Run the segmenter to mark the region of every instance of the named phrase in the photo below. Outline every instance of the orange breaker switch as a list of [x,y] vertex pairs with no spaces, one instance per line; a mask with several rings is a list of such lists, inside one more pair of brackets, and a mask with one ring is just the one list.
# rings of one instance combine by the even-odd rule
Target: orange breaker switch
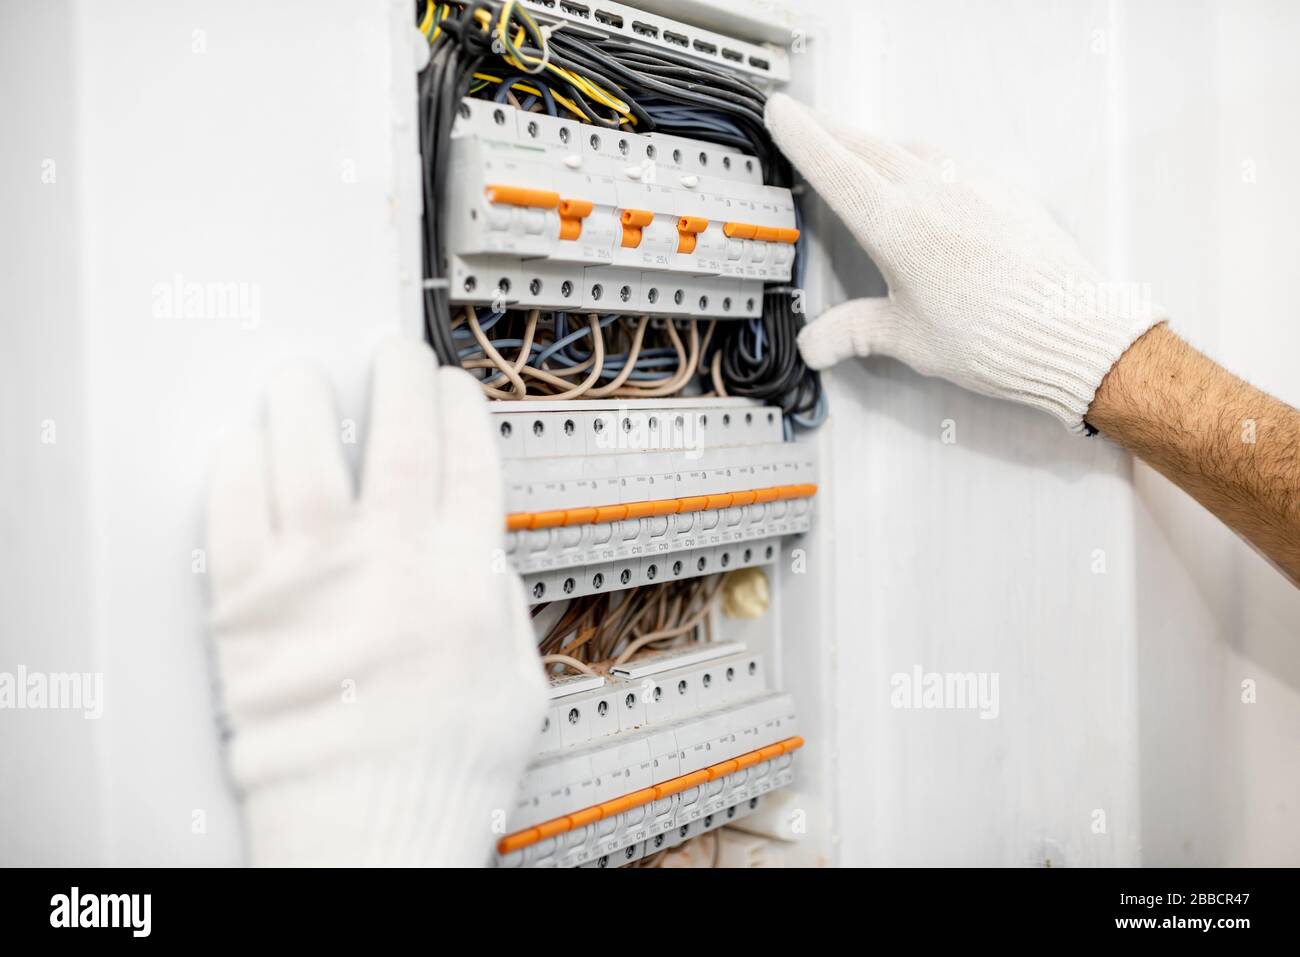
[[741,239],[754,239],[757,228],[755,225],[735,222],[728,222],[724,224],[724,233],[728,238]]
[[497,184],[485,186],[485,193],[489,203],[502,204],[534,208],[549,209],[556,208],[561,202],[557,192]]
[[577,240],[581,233],[583,219],[590,215],[593,209],[593,204],[591,200],[569,199],[559,200],[560,229],[559,234],[559,240]]
[[633,209],[624,209],[621,215],[622,233],[621,246],[627,248],[638,248],[642,239],[642,230],[653,221],[654,215],[652,211]]
[[687,216],[681,216],[678,222],[678,229],[679,239],[677,253],[689,254],[694,252],[696,246],[697,234],[705,230],[709,222],[707,218]]
[[812,483],[802,483],[725,493],[639,501],[625,504],[527,512],[517,512],[506,514],[506,527],[508,531],[538,530],[563,526],[575,526],[663,516],[673,514],[765,504],[775,501],[814,497],[819,487]]
[[806,742],[799,736],[793,736],[768,746],[665,781],[657,785],[629,793],[505,836],[497,843],[498,854],[508,855],[560,834],[577,831],[601,820],[611,820],[628,811],[677,794],[713,781],[725,779],[729,775],[802,748]]
[[793,228],[761,226],[736,222],[726,222],[723,227],[724,233],[728,238],[754,240],[765,242],[791,244],[795,243],[800,235],[800,230]]

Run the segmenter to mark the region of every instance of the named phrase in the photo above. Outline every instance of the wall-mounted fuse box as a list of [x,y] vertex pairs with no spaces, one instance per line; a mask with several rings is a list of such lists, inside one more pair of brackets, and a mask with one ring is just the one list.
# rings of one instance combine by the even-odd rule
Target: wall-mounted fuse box
[[791,190],[764,185],[759,160],[734,149],[681,137],[614,130],[482,100],[465,99],[453,130],[451,146],[451,194],[446,216],[449,294],[453,302],[515,308],[612,312],[677,317],[743,318],[761,316],[765,283],[789,282],[799,232]]
[[678,399],[628,405],[611,402],[557,403],[497,402],[490,409],[504,461],[508,557],[522,575],[530,601],[541,602],[766,564],[777,557],[780,537],[808,531],[817,483],[816,460],[809,446],[782,441],[781,410],[740,399]]
[[581,675],[552,678],[550,709],[544,724],[538,753],[526,773],[507,819],[507,832],[498,843],[497,865],[513,867],[622,866],[754,812],[766,794],[793,782],[793,753],[803,746],[791,695],[770,691],[762,658],[735,641],[702,644],[637,658],[602,675]]

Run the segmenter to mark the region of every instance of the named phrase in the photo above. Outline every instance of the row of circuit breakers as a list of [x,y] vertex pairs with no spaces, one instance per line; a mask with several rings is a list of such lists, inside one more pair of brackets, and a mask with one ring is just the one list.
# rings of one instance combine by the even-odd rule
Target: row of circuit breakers
[[529,599],[537,603],[772,563],[780,551],[780,537],[808,531],[817,480],[816,462],[808,445],[783,441],[781,410],[740,399],[682,399],[619,405],[612,402],[495,402],[491,407],[505,472],[506,554],[523,577]]
[[[469,98],[453,127],[446,227],[449,293],[454,305],[679,318],[745,319],[762,315],[765,284],[790,282],[799,227],[791,192],[764,184],[758,160],[734,149],[680,137],[608,129]],[[785,441],[781,409],[735,398],[680,398],[637,401],[497,401],[490,406],[505,470],[506,551],[534,604],[777,563],[783,537],[808,531],[818,479],[810,446]],[[793,782],[793,753],[802,746],[793,700],[769,679],[762,658],[739,643],[721,640],[638,656],[604,674],[552,677],[550,712],[496,849],[498,867],[619,867],[754,814],[770,791]]]
[[481,100],[466,99],[454,127],[451,150],[453,184],[446,213],[451,298],[456,302],[549,310],[597,311],[673,317],[741,318],[761,315],[764,283],[789,282],[798,232],[794,201],[789,189],[763,185],[759,161],[736,150],[680,137],[613,130]]
[[791,695],[768,690],[761,657],[749,654],[743,644],[719,642],[631,661],[604,676],[579,675],[555,681],[538,752],[526,773],[496,849],[498,867],[618,867],[751,815],[769,792],[793,782],[793,753],[803,746]]

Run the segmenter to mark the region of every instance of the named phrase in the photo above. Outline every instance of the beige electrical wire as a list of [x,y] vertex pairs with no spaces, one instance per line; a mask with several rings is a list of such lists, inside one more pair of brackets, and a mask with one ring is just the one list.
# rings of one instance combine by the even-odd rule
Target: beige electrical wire
[[592,398],[600,398],[616,394],[626,381],[633,370],[641,349],[646,330],[649,323],[649,316],[642,316],[639,320],[623,368],[616,377],[604,386],[594,388],[588,391],[587,395]]
[[[537,309],[528,311],[525,329],[521,342],[521,346],[516,360],[512,367],[516,373],[526,366],[530,355],[540,313]],[[506,376],[504,370],[501,375],[492,380],[484,381],[484,385],[490,387],[497,387]]]
[[598,673],[588,665],[568,655],[562,654],[549,654],[541,657],[541,661],[544,667],[557,664],[567,667],[586,675],[596,676]]
[[679,637],[693,630],[702,623],[712,610],[712,603],[710,602],[684,623],[675,627],[654,631],[642,636],[631,643],[614,661],[614,665],[620,665],[626,662],[642,648],[649,644],[668,639]]
[[598,380],[604,363],[605,349],[604,337],[600,326],[598,314],[590,314],[588,318],[593,342],[593,351],[590,372],[583,382],[575,386],[544,371],[528,365],[524,370],[525,374],[559,386],[563,391],[546,395],[536,395],[528,397],[536,399],[563,400],[581,397],[586,394]]
[[599,669],[601,663],[608,663],[631,646],[632,655],[647,646],[661,648],[676,642],[712,640],[712,620],[706,611],[716,605],[721,594],[722,576],[710,576],[634,587],[625,591],[562,599],[563,611],[539,641],[539,651],[545,655],[557,654]]
[[[539,379],[546,385],[566,389],[573,388],[572,384],[560,377],[576,376],[587,372],[594,365],[594,355],[578,365],[561,369],[540,369],[526,365],[519,368],[521,374]],[[470,369],[484,368],[489,369],[498,369],[497,364],[488,358],[466,360],[462,364],[463,368]],[[530,394],[528,398],[550,399],[554,397],[550,394]],[[486,379],[479,383],[486,384]]]
[[527,374],[534,375],[544,379],[548,382],[565,387],[571,387],[565,380],[570,377],[574,377],[586,372],[594,363],[594,355],[576,365],[557,368],[547,368],[527,367]]
[[[702,591],[702,607],[685,621],[675,626],[659,628],[646,634],[636,637],[615,659],[614,664],[622,664],[629,660],[644,647],[688,634],[693,631],[703,623],[708,629],[708,636],[711,641],[711,626],[710,613],[720,592],[722,577],[716,577]],[[698,593],[692,593],[689,604],[693,604]],[[684,613],[685,605],[677,614]]]
[[[551,401],[573,399],[585,395],[598,379],[604,361],[605,347],[597,316],[593,313],[589,318],[594,344],[589,375],[581,384],[574,385],[544,370],[523,364],[517,373],[495,349],[489,347],[485,336],[479,341],[489,359],[464,363],[466,368],[498,368],[502,374],[513,381],[522,375],[538,379],[559,388],[563,391],[548,393],[527,393],[521,382],[517,392],[510,392],[495,388],[486,383],[479,383],[489,398],[503,399],[546,400]],[[471,326],[477,337],[483,333],[475,321]]]
[[711,377],[715,394],[720,397],[725,397],[727,394],[721,373],[721,368],[722,352],[720,351],[715,354],[711,364]]
[[667,330],[673,345],[678,354],[680,367],[678,373],[668,381],[650,387],[626,386],[614,393],[620,397],[632,397],[649,398],[666,396],[680,391],[693,377],[698,364],[701,348],[697,320],[690,320],[689,350],[683,345],[673,322],[668,323]]
[[713,336],[717,325],[717,320],[710,320],[702,341],[700,353],[702,355],[706,352]]
[[[519,374],[499,353],[485,334],[479,324],[474,305],[465,306],[467,320],[470,330],[487,357],[498,367],[515,388],[515,394],[502,393],[497,397],[508,398],[523,398],[526,394],[527,388]],[[485,386],[485,390],[491,394],[499,391]]]

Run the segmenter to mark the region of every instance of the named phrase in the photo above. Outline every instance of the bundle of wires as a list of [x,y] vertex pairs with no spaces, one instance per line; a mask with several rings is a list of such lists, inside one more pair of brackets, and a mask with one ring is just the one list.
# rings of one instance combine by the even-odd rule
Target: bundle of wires
[[[568,600],[561,614],[547,630],[539,645],[546,666],[593,674],[630,660],[639,655],[696,641],[711,641],[710,614],[720,593],[723,575],[637,587],[621,592],[592,595]],[[534,616],[542,614],[550,605],[534,606]]]
[[695,377],[715,330],[715,321],[675,320],[592,314],[574,318],[564,311],[543,316],[537,310],[496,312],[480,318],[477,308],[466,306],[453,319],[453,336],[458,346],[458,359],[464,367],[481,375],[481,384],[488,397],[504,399],[657,398],[679,394]]
[[658,319],[614,314],[582,317],[509,311],[480,317],[473,308],[451,308],[444,238],[436,215],[446,198],[450,132],[463,97],[487,98],[524,110],[569,115],[593,125],[642,133],[657,131],[708,141],[753,154],[768,185],[790,186],[791,170],[763,130],[764,92],[742,78],[681,53],[565,25],[544,29],[516,0],[439,3],[417,0],[417,21],[430,42],[430,59],[420,82],[420,137],[424,166],[426,336],[443,363],[464,365],[480,377],[486,394],[495,398],[656,397],[681,393],[744,396],[781,406],[788,428],[817,426],[826,414],[819,374],[803,364],[795,340],[805,320],[798,307],[804,249],[796,244],[793,284],[766,288],[761,318],[719,322]]

